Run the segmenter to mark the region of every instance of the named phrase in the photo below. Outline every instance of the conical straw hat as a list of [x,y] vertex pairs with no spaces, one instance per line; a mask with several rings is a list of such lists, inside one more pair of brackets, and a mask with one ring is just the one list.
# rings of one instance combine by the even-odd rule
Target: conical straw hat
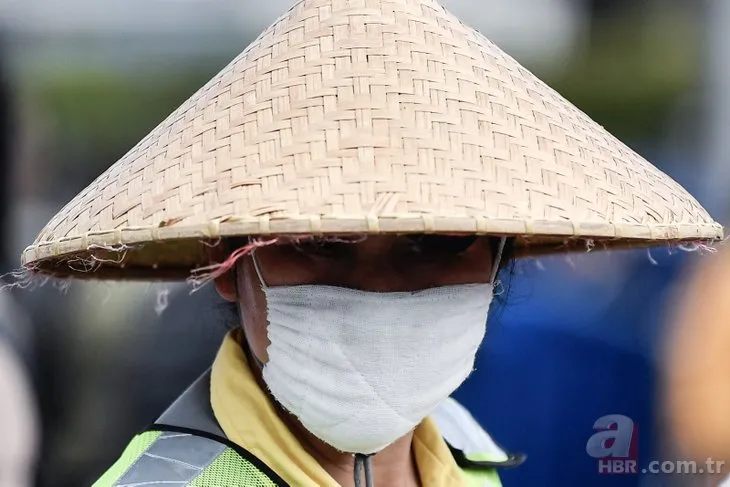
[[23,255],[23,263],[35,271],[57,275],[102,278],[185,278],[191,270],[208,262],[205,246],[223,236],[416,233],[428,232],[514,235],[520,254],[561,251],[589,240],[607,247],[721,239],[722,229],[686,190],[603,129],[476,31],[466,26],[434,0],[300,0],[233,61],[120,160],[71,201],[48,224]]

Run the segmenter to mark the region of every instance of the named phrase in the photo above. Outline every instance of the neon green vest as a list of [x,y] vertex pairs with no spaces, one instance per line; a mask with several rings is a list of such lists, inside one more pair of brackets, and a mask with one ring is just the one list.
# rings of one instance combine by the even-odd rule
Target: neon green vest
[[[145,485],[173,485],[177,487],[290,487],[274,471],[250,453],[228,440],[216,422],[210,406],[209,393],[210,373],[206,373],[168,409],[155,424],[135,437],[115,464],[95,483],[93,487],[115,487]],[[466,454],[449,443],[449,436],[462,443],[491,441],[480,427],[474,435],[476,422],[456,401],[451,400],[434,416],[439,428],[449,431],[449,435],[442,433],[471,487],[501,487],[497,469],[519,465],[524,459],[524,455],[507,455],[499,449],[479,454]],[[462,438],[455,438],[461,428],[467,434]]]

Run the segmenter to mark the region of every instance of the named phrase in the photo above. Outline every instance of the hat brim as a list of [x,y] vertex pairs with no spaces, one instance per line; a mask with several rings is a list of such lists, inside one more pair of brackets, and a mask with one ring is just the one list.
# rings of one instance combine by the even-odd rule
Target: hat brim
[[480,220],[473,218],[446,218],[414,216],[397,218],[329,219],[291,219],[273,220],[212,222],[208,225],[168,226],[120,230],[93,234],[34,245],[23,251],[22,263],[33,271],[61,278],[145,280],[185,280],[196,269],[210,264],[209,248],[225,238],[319,235],[388,235],[430,233],[506,236],[515,238],[515,258],[568,252],[619,249],[669,245],[696,242],[711,243],[723,239],[723,228],[717,223],[701,225],[611,225],[603,223],[508,220]]

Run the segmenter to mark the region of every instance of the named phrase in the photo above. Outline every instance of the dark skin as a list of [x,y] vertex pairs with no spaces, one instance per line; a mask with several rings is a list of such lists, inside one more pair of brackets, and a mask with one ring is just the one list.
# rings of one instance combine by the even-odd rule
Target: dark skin
[[[269,287],[315,284],[339,286],[374,292],[396,292],[413,291],[442,286],[472,283],[489,283],[493,265],[494,239],[469,237],[415,237],[375,236],[353,243],[324,243],[312,241],[295,244],[285,241],[259,248],[255,254],[264,280]],[[262,365],[268,362],[267,350],[269,343],[267,332],[266,300],[253,264],[252,256],[248,255],[239,260],[236,270],[237,286],[234,280],[234,273],[228,273],[215,280],[217,290],[224,299],[238,304],[248,348]],[[372,462],[375,485],[414,487],[421,485],[411,447],[413,436],[411,432],[374,456]],[[293,416],[279,409],[281,417],[303,446],[338,483],[345,487],[354,486],[352,455],[341,453],[313,436]],[[263,390],[267,392],[259,365],[252,360],[252,370]],[[224,250],[216,248],[211,257],[218,262],[225,257]]]

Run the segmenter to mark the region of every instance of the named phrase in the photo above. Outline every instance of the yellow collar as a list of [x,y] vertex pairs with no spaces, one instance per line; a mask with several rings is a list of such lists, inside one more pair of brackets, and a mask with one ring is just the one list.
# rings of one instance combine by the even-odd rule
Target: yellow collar
[[[213,365],[211,379],[211,402],[214,414],[224,432],[229,439],[251,453],[270,467],[290,485],[300,487],[340,487],[335,481],[301,445],[279,417],[267,395],[261,390],[250,369],[242,348],[237,341],[235,332],[227,335]],[[434,421],[428,418],[415,429],[413,448],[423,487],[467,487],[467,481],[453,458]]]

